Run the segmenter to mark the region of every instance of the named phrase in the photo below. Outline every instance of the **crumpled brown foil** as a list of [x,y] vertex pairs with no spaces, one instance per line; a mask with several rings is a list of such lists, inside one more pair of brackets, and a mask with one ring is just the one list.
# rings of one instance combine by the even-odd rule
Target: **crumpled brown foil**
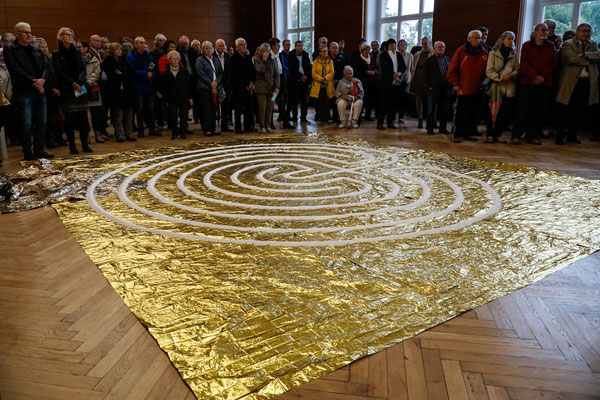
[[[177,154],[183,157],[191,151],[205,151],[202,162],[187,159],[191,164],[175,166],[184,161],[168,162],[136,176],[150,188],[152,178],[169,167],[175,167],[156,180],[156,192],[187,209],[163,203],[146,190],[126,192],[133,203],[148,209],[147,213],[126,205],[116,194],[97,191],[94,198],[100,208],[130,225],[119,223],[95,211],[86,201],[53,204],[63,221],[129,307],[148,328],[199,399],[267,399],[390,346],[466,311],[534,282],[600,248],[600,182],[534,169],[374,144],[313,134],[305,137],[288,136],[227,144],[199,144],[185,148],[160,149],[65,162],[69,168],[111,171],[143,160]],[[181,174],[198,166],[185,182],[191,191],[210,200],[189,197],[176,183]],[[455,229],[438,230],[483,215],[497,203],[492,193],[497,193],[500,207],[485,218]],[[380,208],[405,206],[422,198],[426,185],[431,195],[416,208],[377,212]],[[458,186],[464,199],[450,212],[432,217],[425,216],[450,208],[458,196],[448,181]],[[396,182],[400,191],[396,197],[375,203],[367,201],[384,198],[393,186]],[[119,174],[130,178],[148,164],[122,169]],[[261,206],[289,206],[293,209],[235,207],[235,202]],[[141,230],[137,227],[198,237],[191,239]],[[282,215],[318,217],[309,221],[280,219]],[[344,207],[303,209],[302,205],[327,206],[348,203]],[[252,148],[237,147],[244,144],[267,147],[252,154]],[[329,242],[325,245],[286,245],[286,243]],[[264,200],[268,197],[297,197],[293,200]],[[216,164],[199,167],[211,155]],[[157,217],[158,213],[172,217],[169,221]],[[343,178],[334,182],[324,182],[331,177]],[[345,229],[363,224],[370,228]],[[342,195],[354,192],[349,202]],[[189,226],[183,219],[201,223]],[[211,214],[190,211],[195,207]],[[303,150],[306,145],[315,145],[311,151]],[[205,186],[212,183],[222,192]],[[253,220],[247,216],[271,217]],[[301,194],[305,188],[319,189]]]

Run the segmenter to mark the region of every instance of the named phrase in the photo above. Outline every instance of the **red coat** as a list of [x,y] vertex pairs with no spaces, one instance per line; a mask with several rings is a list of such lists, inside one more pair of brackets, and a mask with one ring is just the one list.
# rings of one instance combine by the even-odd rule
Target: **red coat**
[[485,74],[487,63],[488,52],[481,45],[477,55],[474,55],[473,50],[469,45],[468,49],[466,43],[457,49],[452,58],[447,73],[447,78],[453,87],[459,87],[459,95],[472,95],[480,93],[479,86],[485,78]]
[[521,50],[520,71],[519,81],[521,85],[532,85],[537,76],[542,76],[545,81],[539,85],[544,86],[552,86],[552,75],[557,66],[557,61],[556,50],[553,42],[546,40],[542,46],[536,46],[534,42],[528,41],[524,43]]

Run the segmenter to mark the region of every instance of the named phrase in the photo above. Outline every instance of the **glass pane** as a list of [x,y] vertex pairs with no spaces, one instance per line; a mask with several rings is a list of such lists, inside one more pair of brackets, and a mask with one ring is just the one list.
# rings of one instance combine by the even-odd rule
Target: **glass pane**
[[592,36],[592,40],[595,42],[600,42],[600,1],[590,1],[581,3],[580,10],[580,17],[578,23],[587,22],[593,26],[595,30]]
[[401,0],[402,5],[401,10],[402,8],[402,15],[407,15],[418,14],[420,9],[420,0]]
[[300,27],[308,27],[312,26],[311,19],[311,0],[300,0]]
[[426,36],[430,36],[428,37],[432,38],[433,19],[431,18],[427,18],[422,21],[422,32],[421,37]]
[[304,31],[306,32],[300,32],[300,40],[302,40],[304,44],[304,50],[308,52],[310,54],[312,54],[313,45],[312,44],[312,32],[308,31]]
[[290,40],[291,44],[291,49],[293,50],[295,47],[295,43],[298,39],[299,36],[298,33],[288,33],[288,39]]
[[398,0],[383,0],[383,9],[382,16],[385,17],[397,16],[398,14]]
[[419,39],[419,33],[418,20],[410,20],[408,21],[401,21],[401,27],[400,38],[406,40],[408,45],[408,49],[412,49],[412,47],[418,43]]
[[386,41],[391,38],[397,39],[397,22],[392,22],[394,23],[383,23],[381,26],[381,41]]
[[434,10],[434,0],[424,0],[424,7],[423,11],[424,13],[429,12],[433,12]]
[[555,34],[562,35],[566,30],[571,29],[572,18],[573,14],[573,3],[566,4],[562,4],[548,5],[544,7],[544,19],[553,19],[557,21],[557,25],[555,30]]
[[298,27],[298,1],[300,0],[290,0],[289,15],[289,27],[293,29]]

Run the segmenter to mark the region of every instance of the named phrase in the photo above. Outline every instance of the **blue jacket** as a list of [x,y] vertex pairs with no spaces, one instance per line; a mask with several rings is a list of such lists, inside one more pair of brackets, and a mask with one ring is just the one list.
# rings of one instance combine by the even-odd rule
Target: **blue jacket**
[[[213,81],[213,70],[210,61],[203,54],[197,58],[196,63],[196,68],[198,80],[198,89],[210,90],[210,86]],[[216,81],[220,84],[222,83],[223,71],[220,63],[217,57],[211,55],[212,60],[214,65],[216,76]]]
[[[149,52],[146,51],[140,55],[135,49],[127,56],[127,60],[130,65],[133,75],[132,86],[134,93],[143,94],[151,93],[156,91],[155,79],[158,78],[159,72],[158,65]],[[153,72],[153,79],[149,80],[146,79],[148,72]]]

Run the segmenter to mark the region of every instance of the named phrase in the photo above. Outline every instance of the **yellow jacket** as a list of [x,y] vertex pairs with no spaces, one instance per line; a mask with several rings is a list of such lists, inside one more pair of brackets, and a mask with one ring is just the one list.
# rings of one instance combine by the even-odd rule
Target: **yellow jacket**
[[[310,93],[310,97],[317,98],[319,97],[320,88],[323,81],[322,74],[322,65],[318,58],[313,62],[312,71],[312,76],[313,80],[312,87]],[[326,87],[328,98],[335,98],[335,89],[333,84],[334,68],[332,60],[329,56],[326,61],[325,68],[325,77],[328,82]]]

